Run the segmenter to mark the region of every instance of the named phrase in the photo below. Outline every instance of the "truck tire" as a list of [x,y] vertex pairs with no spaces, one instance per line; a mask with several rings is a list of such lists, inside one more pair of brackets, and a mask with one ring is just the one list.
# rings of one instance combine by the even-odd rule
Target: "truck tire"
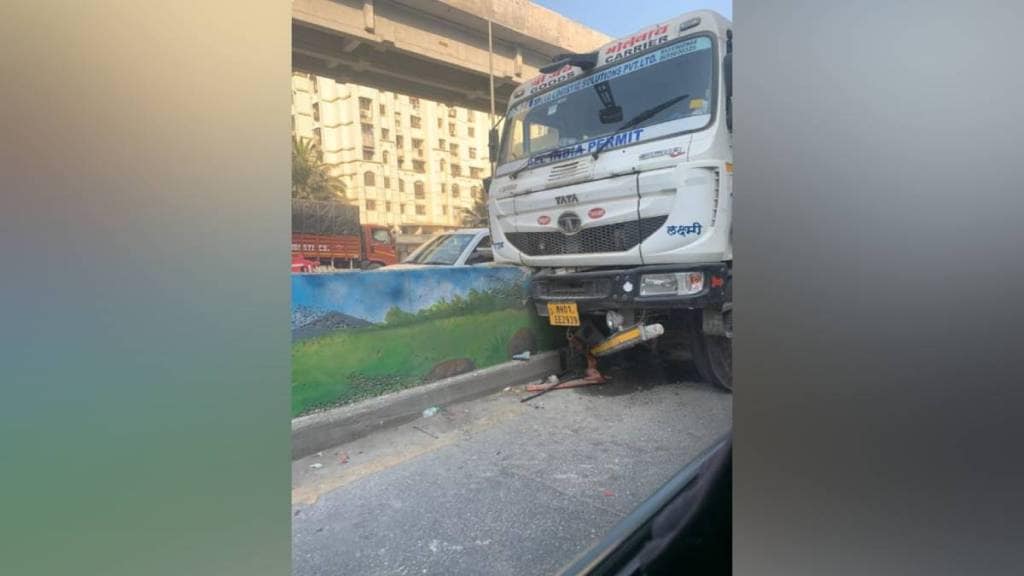
[[701,323],[699,317],[691,325],[691,336],[690,341],[693,360],[699,374],[703,380],[730,392],[733,390],[732,373],[732,355],[731,338],[704,334],[701,329]]

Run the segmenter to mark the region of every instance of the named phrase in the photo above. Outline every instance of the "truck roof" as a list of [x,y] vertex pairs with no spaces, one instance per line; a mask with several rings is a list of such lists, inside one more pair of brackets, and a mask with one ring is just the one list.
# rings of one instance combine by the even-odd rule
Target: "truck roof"
[[[731,22],[716,12],[709,10],[699,10],[685,13],[669,20],[648,26],[633,34],[610,41],[597,49],[597,64],[591,71],[628,58],[674,39],[702,31],[720,32],[731,27]],[[536,94],[590,72],[568,64],[549,74],[540,74],[519,85],[512,93],[509,108]]]

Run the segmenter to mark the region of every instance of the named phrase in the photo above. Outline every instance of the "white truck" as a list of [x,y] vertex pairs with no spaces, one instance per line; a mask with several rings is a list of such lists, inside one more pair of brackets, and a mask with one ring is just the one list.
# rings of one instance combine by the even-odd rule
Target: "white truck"
[[701,377],[731,391],[732,170],[732,34],[730,21],[711,11],[695,11],[652,26],[586,54],[563,54],[514,91],[501,127],[490,133],[491,158],[497,160],[494,174],[486,183],[494,260],[533,267],[531,295],[539,313],[553,325],[569,327],[595,358],[656,339],[688,346]]

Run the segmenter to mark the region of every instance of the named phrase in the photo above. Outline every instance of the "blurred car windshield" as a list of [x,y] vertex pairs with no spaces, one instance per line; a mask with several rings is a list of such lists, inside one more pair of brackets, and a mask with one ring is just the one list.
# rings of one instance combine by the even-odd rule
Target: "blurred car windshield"
[[406,263],[413,264],[440,265],[454,265],[474,238],[474,234],[445,234],[431,240],[410,256]]

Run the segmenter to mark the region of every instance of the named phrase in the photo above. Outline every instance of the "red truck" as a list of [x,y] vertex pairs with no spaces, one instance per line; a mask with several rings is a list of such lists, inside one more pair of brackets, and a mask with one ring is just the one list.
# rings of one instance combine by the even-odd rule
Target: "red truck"
[[331,201],[292,200],[292,270],[298,272],[312,271],[314,263],[324,267],[340,269],[372,269],[398,262],[395,240],[386,226],[360,224],[358,207]]

